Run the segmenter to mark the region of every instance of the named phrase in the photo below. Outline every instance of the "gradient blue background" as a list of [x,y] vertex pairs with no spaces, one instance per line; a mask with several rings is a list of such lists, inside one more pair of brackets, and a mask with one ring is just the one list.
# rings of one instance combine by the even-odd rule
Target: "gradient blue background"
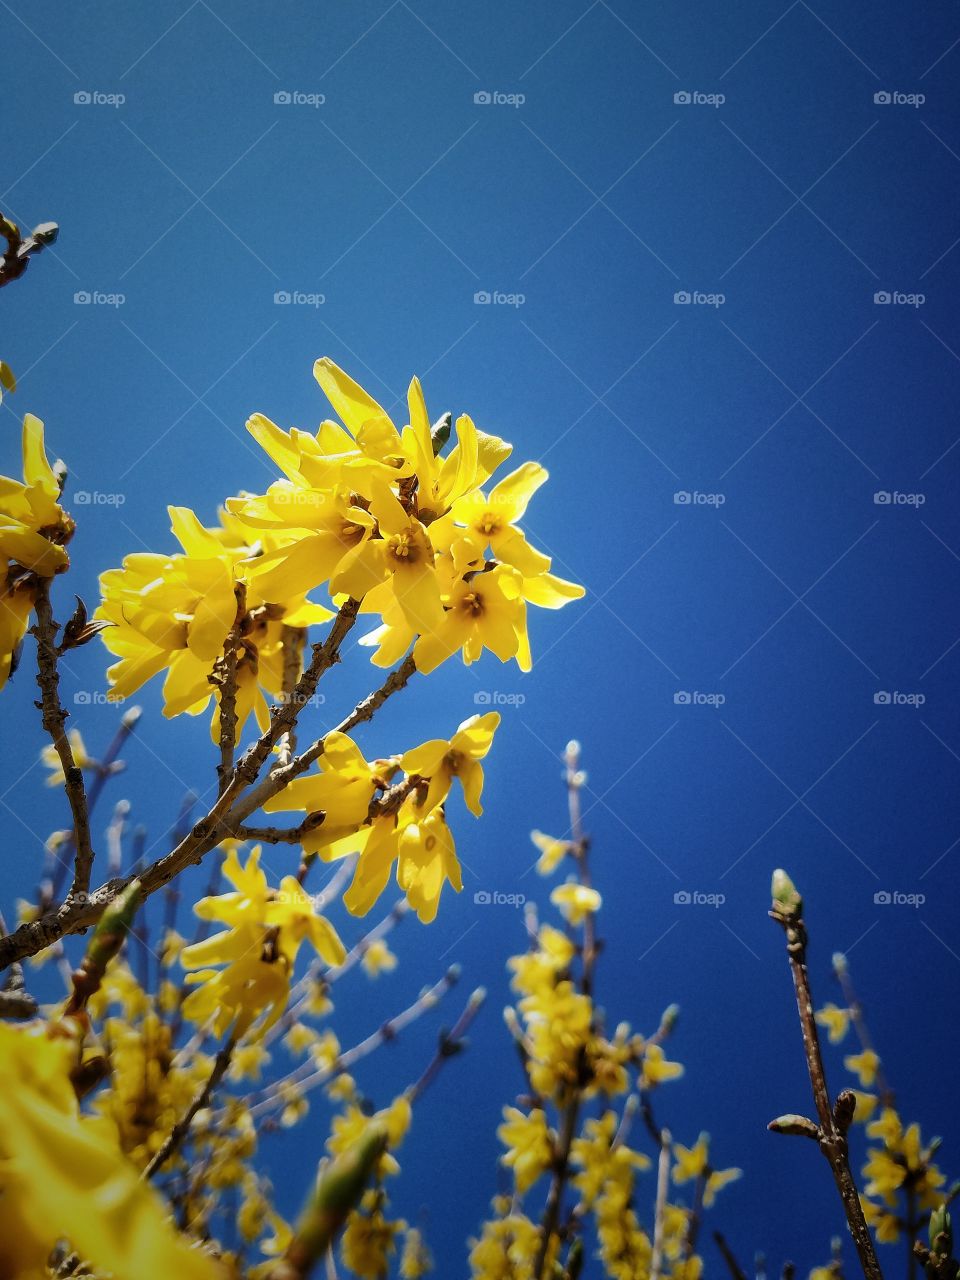
[[[267,485],[272,472],[242,427],[252,410],[308,428],[327,412],[310,365],[329,353],[397,413],[409,375],[421,374],[431,410],[466,411],[552,470],[527,523],[560,572],[587,584],[587,601],[532,620],[536,668],[450,665],[397,701],[361,738],[372,754],[448,731],[473,710],[477,691],[513,695],[489,767],[485,820],[456,815],[466,886],[428,931],[408,921],[394,937],[402,968],[376,987],[359,974],[344,987],[337,1029],[345,1046],[366,1034],[455,958],[466,975],[443,1017],[478,983],[491,992],[468,1053],[447,1069],[418,1114],[395,1203],[412,1220],[429,1204],[427,1229],[443,1279],[466,1274],[464,1245],[497,1185],[495,1123],[522,1083],[500,1020],[506,956],[524,945],[519,912],[473,902],[479,889],[548,897],[531,868],[530,826],[565,830],[559,755],[571,735],[584,741],[596,881],[605,898],[600,999],[610,1014],[648,1032],[671,1000],[684,1010],[673,1046],[688,1075],[661,1095],[658,1111],[682,1141],[709,1129],[717,1163],[746,1169],[711,1216],[748,1266],[756,1249],[805,1267],[824,1261],[842,1216],[816,1149],[764,1133],[771,1115],[810,1107],[781,934],[765,917],[770,869],[786,864],[807,895],[817,997],[832,997],[829,954],[846,949],[904,1113],[945,1136],[944,1165],[959,1170],[960,1106],[954,1086],[960,750],[956,692],[959,657],[960,123],[956,112],[960,22],[955,6],[696,0],[681,6],[554,0],[553,4],[303,3],[7,4],[1,0],[5,120],[0,206],[25,225],[56,218],[62,239],[2,296],[2,353],[21,377],[2,407],[2,471],[17,469],[18,419],[27,408],[45,418],[52,450],[70,461],[69,500],[80,524],[58,614],[65,618],[71,588],[94,600],[97,574],[135,548],[172,548],[164,504],[188,504],[210,521],[223,494]],[[4,697],[2,825],[8,899],[32,886],[47,830],[65,819],[35,762],[41,743],[28,663]],[[208,790],[214,778],[205,724],[161,721],[155,685],[120,783],[156,854],[185,786]],[[265,1148],[285,1208],[297,1204],[327,1129],[320,1102],[306,1125]],[[436,1014],[359,1072],[378,1105],[421,1071],[441,1020]],[[317,731],[338,718],[370,680],[361,654],[329,677]],[[70,658],[66,694],[103,689],[104,652],[95,644]],[[78,705],[75,718],[93,749],[109,739],[117,712]],[[874,904],[882,890],[925,894],[922,908]],[[679,890],[726,895],[719,909],[674,903]],[[879,290],[925,294],[923,306],[874,304]],[[323,306],[275,304],[276,291],[323,293]],[[722,306],[674,304],[679,290],[724,294]],[[476,291],[524,294],[522,306],[474,304]],[[877,691],[924,694],[924,705],[875,705]],[[322,107],[274,104],[282,91],[326,95]],[[722,706],[675,704],[677,691],[724,694]],[[477,91],[525,95],[522,106],[474,104]],[[924,495],[923,506],[874,503],[877,490]],[[124,294],[122,306],[74,303],[78,291]],[[726,95],[721,107],[673,102],[679,91]],[[122,107],[73,102],[81,91],[126,95]],[[677,491],[723,494],[723,506],[675,503]],[[873,102],[882,91],[926,95],[921,107]],[[123,495],[123,506],[76,502],[79,492]]]

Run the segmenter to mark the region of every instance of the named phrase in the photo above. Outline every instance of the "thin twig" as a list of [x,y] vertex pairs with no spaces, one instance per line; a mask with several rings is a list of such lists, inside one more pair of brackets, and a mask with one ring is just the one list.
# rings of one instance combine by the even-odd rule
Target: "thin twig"
[[806,962],[807,934],[803,917],[803,899],[784,872],[774,872],[772,918],[784,928],[788,958],[794,985],[805,1053],[819,1124],[816,1137],[821,1150],[830,1165],[866,1280],[882,1280],[882,1275],[850,1166],[846,1131],[853,1116],[852,1095],[845,1091],[839,1095],[836,1107],[832,1106],[825,1073]]
[[[283,624],[281,628],[281,639],[283,663],[282,672],[282,698],[289,701],[293,695],[302,672],[302,659],[307,636],[306,629],[287,626]],[[296,750],[297,736],[293,725],[279,742],[278,753],[278,765],[288,764]]]
[[141,1175],[142,1180],[149,1180],[178,1149],[186,1138],[196,1114],[208,1105],[213,1094],[229,1068],[236,1043],[235,1039],[231,1037],[220,1050],[215,1059],[213,1068],[208,1078],[191,1102],[186,1111],[144,1169]]
[[439,1073],[447,1060],[462,1051],[465,1046],[464,1036],[480,1010],[486,998],[486,990],[478,987],[471,995],[463,1011],[449,1032],[443,1032],[440,1037],[438,1047],[431,1061],[419,1079],[407,1092],[408,1099],[412,1105],[419,1099]]
[[654,1220],[654,1232],[650,1268],[650,1280],[659,1280],[662,1269],[664,1253],[665,1216],[672,1152],[672,1139],[668,1130],[660,1129],[660,1146]]
[[76,765],[71,744],[64,726],[68,715],[59,698],[59,675],[57,661],[57,638],[58,626],[53,617],[48,579],[41,579],[37,588],[35,602],[38,673],[37,682],[41,691],[42,726],[50,736],[64,772],[64,785],[73,817],[76,846],[73,883],[67,901],[78,902],[85,900],[90,884],[94,855],[91,839],[87,798],[82,770]]
[[245,1100],[254,1119],[284,1102],[280,1091],[288,1085],[295,1084],[300,1092],[305,1093],[348,1071],[357,1062],[366,1057],[384,1044],[392,1042],[405,1028],[434,1007],[458,981],[460,972],[459,965],[452,965],[437,983],[423,993],[407,1008],[382,1024],[377,1030],[350,1049],[340,1054],[328,1066],[316,1068],[312,1061],[306,1062],[283,1078],[272,1083],[267,1089],[249,1095]]
[[714,1230],[713,1237],[731,1275],[731,1280],[747,1280],[747,1275],[740,1266],[726,1239],[720,1231]]

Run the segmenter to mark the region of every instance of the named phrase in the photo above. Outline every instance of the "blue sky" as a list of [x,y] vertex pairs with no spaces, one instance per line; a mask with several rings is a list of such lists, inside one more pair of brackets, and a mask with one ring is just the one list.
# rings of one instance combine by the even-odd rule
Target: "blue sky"
[[[960,27],[954,6],[698,0],[683,7],[582,0],[526,5],[357,0],[349,5],[166,2],[142,7],[53,3],[37,11],[3,2],[5,131],[1,208],[24,225],[57,219],[62,238],[2,297],[2,351],[22,382],[1,407],[0,470],[17,469],[17,415],[35,411],[72,472],[66,495],[78,518],[71,588],[93,601],[98,573],[133,549],[170,547],[166,502],[193,506],[208,521],[224,495],[269,484],[271,471],[242,427],[253,410],[307,428],[327,411],[310,366],[328,353],[392,409],[417,371],[432,410],[465,411],[552,471],[527,523],[560,572],[586,584],[587,600],[533,621],[535,671],[450,665],[397,701],[362,740],[375,753],[453,729],[480,693],[523,696],[504,705],[482,823],[457,815],[467,886],[428,931],[406,922],[396,937],[402,967],[387,984],[352,983],[338,1029],[345,1045],[367,1033],[455,958],[491,998],[466,1054],[447,1068],[418,1117],[397,1202],[412,1220],[423,1205],[441,1276],[464,1274],[463,1247],[497,1185],[495,1123],[522,1084],[500,1022],[506,957],[524,944],[518,912],[473,901],[479,889],[545,899],[526,832],[565,826],[559,755],[571,735],[584,742],[596,883],[606,897],[600,999],[611,1017],[650,1031],[671,1000],[683,1009],[674,1047],[688,1073],[659,1103],[680,1140],[711,1132],[718,1162],[746,1169],[713,1218],[741,1255],[819,1264],[842,1220],[816,1151],[765,1134],[772,1115],[809,1106],[781,933],[765,917],[771,868],[789,866],[808,898],[813,982],[830,997],[829,955],[846,949],[903,1112],[945,1137],[944,1166],[960,1170],[960,1108],[945,1071],[958,1046],[948,1015],[958,991],[960,566],[958,478],[960,132],[956,88]],[[63,820],[33,763],[42,743],[26,668],[4,696],[7,789],[0,808],[11,897],[32,885],[42,837]],[[157,688],[149,688],[121,793],[158,845],[186,786],[209,787],[213,770],[205,726],[160,720]],[[379,1104],[416,1075],[431,1053],[437,1018],[404,1037],[359,1077]],[[306,1128],[267,1149],[283,1201],[296,1204],[326,1127],[322,1105]],[[372,674],[358,653],[330,680],[319,728],[349,708]],[[101,691],[106,655],[94,644],[71,659],[67,689]],[[93,748],[109,739],[116,713],[90,704],[74,716]],[[674,902],[682,892],[724,895],[720,908]],[[892,892],[925,896],[919,908],[874,901]]]

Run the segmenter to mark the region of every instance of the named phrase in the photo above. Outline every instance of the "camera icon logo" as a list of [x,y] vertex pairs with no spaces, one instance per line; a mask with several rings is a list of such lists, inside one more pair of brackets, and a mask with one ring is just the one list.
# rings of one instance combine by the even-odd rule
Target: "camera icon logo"
[[676,91],[673,96],[673,102],[677,105],[689,105],[692,100],[691,93],[688,91]]
[[491,293],[485,290],[481,290],[474,293],[473,300],[475,305],[489,305],[492,301],[492,297]]
[[475,705],[488,705],[491,703],[492,699],[490,692],[485,690],[477,690],[474,695],[474,701]]
[[91,294],[87,291],[78,291],[74,293],[73,298],[74,304],[81,305],[89,305],[92,300]]
[[92,94],[88,91],[77,91],[73,96],[73,102],[77,105],[89,105],[92,100]]
[[77,705],[89,705],[92,701],[90,693],[84,690],[81,690],[74,694],[74,703]]
[[692,700],[691,695],[688,691],[681,691],[674,692],[673,699],[674,705],[690,705]]
[[681,890],[674,893],[673,898],[674,903],[678,905],[689,905],[692,900],[690,892]]
[[678,491],[674,493],[673,498],[674,505],[689,505],[691,502],[692,496],[689,491]]
[[473,96],[473,102],[477,105],[488,105],[492,103],[492,94],[488,91],[476,91]]
[[274,303],[278,305],[288,305],[292,302],[291,294],[285,290],[279,290],[274,292]]
[[873,896],[873,900],[876,905],[889,905],[892,901],[892,894],[888,891],[876,891]]
[[888,91],[878,91],[874,93],[873,98],[874,104],[881,105],[889,105],[892,101],[892,94]]
[[480,905],[486,905],[492,902],[490,891],[481,890],[474,893],[474,903]]
[[273,101],[275,105],[289,105],[292,101],[292,94],[288,91],[276,91],[273,96]]
[[885,290],[874,292],[874,305],[889,305],[892,301],[892,296],[890,292]]
[[887,691],[878,691],[874,693],[873,699],[874,705],[890,705],[892,701],[892,695]]
[[873,496],[874,505],[890,505],[893,497],[889,491],[876,491]]
[[692,297],[689,291],[681,290],[674,293],[673,300],[675,305],[689,305],[692,301]]

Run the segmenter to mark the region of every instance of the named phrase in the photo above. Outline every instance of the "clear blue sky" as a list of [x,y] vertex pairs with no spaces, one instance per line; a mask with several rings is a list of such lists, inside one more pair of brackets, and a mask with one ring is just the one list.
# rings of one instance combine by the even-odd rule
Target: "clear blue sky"
[[[57,219],[62,239],[2,296],[1,354],[22,377],[1,410],[0,471],[17,467],[17,415],[35,411],[72,471],[67,494],[122,495],[123,504],[78,503],[72,587],[92,601],[98,573],[135,548],[170,548],[165,503],[189,504],[209,521],[223,495],[268,484],[270,473],[242,426],[253,410],[306,428],[326,413],[310,365],[328,353],[392,407],[418,371],[432,410],[467,411],[552,471],[529,516],[533,535],[589,593],[586,602],[534,620],[534,673],[486,662],[472,673],[452,664],[397,703],[363,739],[374,753],[447,731],[472,710],[477,689],[513,694],[489,769],[486,818],[457,824],[467,886],[428,931],[408,922],[396,937],[402,968],[387,984],[352,983],[339,1031],[345,1044],[366,1033],[455,957],[492,996],[466,1056],[449,1066],[417,1120],[398,1204],[412,1220],[423,1203],[443,1280],[465,1274],[463,1246],[497,1184],[494,1124],[522,1083],[501,1025],[505,957],[524,943],[517,912],[473,903],[479,888],[547,898],[531,867],[528,828],[563,829],[558,753],[571,735],[584,741],[597,883],[606,898],[600,998],[611,1016],[649,1031],[670,1000],[684,1010],[674,1047],[689,1071],[659,1105],[680,1140],[710,1130],[718,1162],[746,1168],[714,1215],[746,1264],[757,1248],[805,1267],[824,1260],[841,1215],[815,1149],[765,1134],[769,1117],[810,1105],[780,931],[765,918],[771,868],[788,865],[808,897],[815,988],[830,997],[829,954],[846,948],[904,1112],[945,1137],[944,1165],[960,1171],[960,1103],[952,1086],[958,984],[960,569],[960,321],[959,15],[952,4],[692,0],[682,7],[581,0],[528,4],[369,0],[332,4],[160,0],[149,6],[1,3],[5,117],[0,208],[26,225]],[[0,812],[10,882],[26,890],[54,815],[34,761],[41,742],[27,670],[3,696],[7,789]],[[158,841],[186,785],[209,786],[212,768],[205,726],[161,721],[154,687],[120,793]],[[284,1203],[296,1203],[328,1121],[320,1105],[305,1128],[267,1148]],[[432,1050],[436,1019],[391,1049],[360,1077],[378,1104],[418,1073]],[[329,682],[329,723],[351,704],[370,673],[359,656]],[[102,690],[106,655],[94,644],[70,662],[75,689]],[[109,738],[116,713],[91,705],[75,716],[93,748]],[[925,894],[920,909],[874,903],[880,891]],[[720,909],[674,903],[682,890],[725,895]],[[324,296],[322,304],[274,302],[276,293]],[[524,301],[475,303],[480,292]]]

